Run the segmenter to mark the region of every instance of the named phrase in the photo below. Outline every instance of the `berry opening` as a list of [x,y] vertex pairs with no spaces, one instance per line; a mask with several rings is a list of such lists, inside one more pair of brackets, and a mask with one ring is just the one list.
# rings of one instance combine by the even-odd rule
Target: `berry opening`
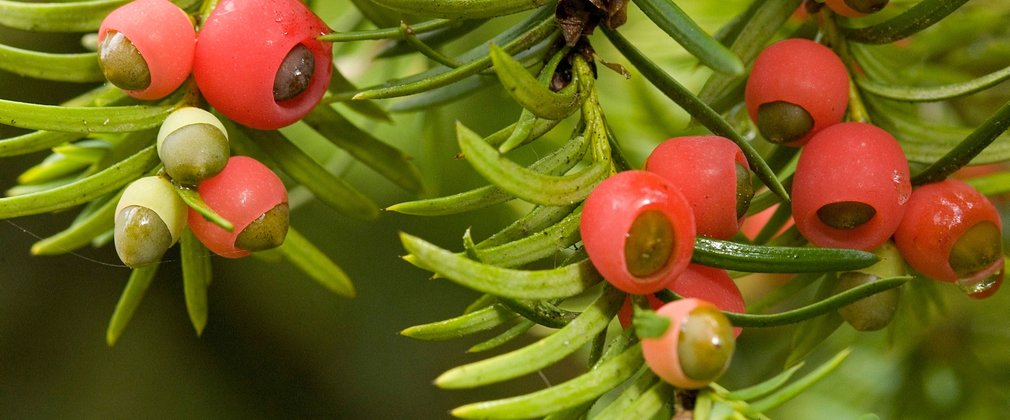
[[289,205],[285,202],[277,205],[252,221],[237,237],[235,241],[235,246],[241,249],[255,252],[275,248],[281,245],[284,241],[289,225]]
[[674,248],[675,242],[673,228],[670,222],[662,212],[655,210],[651,210],[640,213],[633,222],[627,234],[624,250],[627,269],[634,277],[646,277],[658,272],[664,268],[669,260]]
[[313,53],[303,44],[296,44],[287,54],[281,63],[276,73],[273,88],[273,94],[275,102],[281,102],[293,99],[303,93],[310,85],[315,69],[315,61]]
[[871,14],[879,11],[885,7],[889,2],[889,0],[844,0],[844,3],[849,7],[858,12],[865,14]]
[[853,201],[842,201],[824,205],[818,209],[816,213],[820,221],[826,225],[836,229],[845,230],[854,229],[867,223],[877,214],[876,209],[870,205],[865,203]]
[[814,127],[814,121],[810,114],[801,106],[785,101],[776,101],[759,105],[758,110],[757,126],[764,139],[777,144],[786,144],[803,138]]
[[948,260],[950,266],[960,278],[970,277],[993,264],[1002,256],[1001,235],[996,225],[988,221],[982,221],[969,228],[953,245]]

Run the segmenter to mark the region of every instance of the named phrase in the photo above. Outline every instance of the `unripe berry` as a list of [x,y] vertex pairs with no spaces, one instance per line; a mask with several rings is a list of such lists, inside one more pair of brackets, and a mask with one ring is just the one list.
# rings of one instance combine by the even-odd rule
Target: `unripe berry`
[[227,131],[220,121],[212,114],[200,108],[186,107],[172,112],[163,123],[157,136],[157,150],[166,172],[175,181],[183,185],[191,186],[220,172],[226,166],[230,154]]
[[125,265],[132,267],[139,267],[158,262],[167,249],[177,242],[186,225],[187,207],[175,191],[175,187],[166,179],[156,176],[139,178],[126,188],[117,205],[115,212],[114,242],[117,253]]

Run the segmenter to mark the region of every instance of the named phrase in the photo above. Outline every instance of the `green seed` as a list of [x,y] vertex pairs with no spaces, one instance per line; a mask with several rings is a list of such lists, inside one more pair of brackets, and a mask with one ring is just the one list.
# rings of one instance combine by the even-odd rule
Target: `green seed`
[[805,136],[813,127],[814,121],[810,114],[801,106],[783,101],[776,101],[760,105],[758,109],[758,128],[763,137],[768,141],[779,144],[789,143]]
[[677,351],[681,369],[688,378],[700,381],[711,381],[719,377],[727,368],[734,352],[735,344],[732,326],[726,317],[717,308],[704,306],[695,309],[684,319],[679,332]]
[[273,90],[274,100],[277,102],[287,101],[296,97],[307,89],[312,79],[314,71],[314,57],[311,51],[302,44],[298,44],[290,50],[282,62],[276,73]]
[[662,212],[655,210],[649,210],[638,215],[631,225],[625,243],[625,259],[628,272],[637,277],[646,277],[659,271],[667,264],[674,247],[674,234],[672,226],[667,218]]
[[845,4],[854,10],[864,14],[872,14],[884,8],[889,2],[889,0],[844,0]]
[[984,221],[974,225],[958,238],[951,250],[948,260],[951,267],[959,277],[969,277],[979,271],[990,266],[1001,257],[1002,251],[1001,235],[997,226],[990,222]]
[[173,243],[173,239],[167,226],[157,213],[146,207],[132,205],[124,208],[117,214],[114,224],[114,241],[117,252],[124,264],[131,267],[139,267],[158,262],[162,256]]
[[751,181],[751,174],[749,169],[742,165],[735,163],[736,175],[736,214],[738,219],[745,215],[749,207],[754,194],[753,185]]
[[287,203],[281,203],[265,213],[250,223],[236,238],[235,247],[249,251],[260,251],[275,248],[281,245],[284,241],[289,225],[289,207]]
[[870,221],[876,214],[876,210],[871,206],[862,202],[848,201],[843,201],[825,205],[817,210],[817,217],[825,224],[836,229],[847,230],[856,228]]
[[98,54],[98,64],[106,79],[114,85],[125,90],[143,90],[151,84],[151,77],[148,65],[139,51],[126,36],[119,32],[109,30],[99,47]]
[[167,173],[178,183],[191,186],[220,172],[226,165],[230,155],[228,139],[220,129],[210,124],[204,123],[197,123],[184,126],[167,135],[161,144],[158,151]]
[[[845,321],[858,331],[874,331],[879,330],[887,326],[895,314],[900,294],[900,289],[893,288],[864,298],[838,309],[839,313]],[[860,272],[846,272],[838,275],[838,282],[834,290],[835,294],[841,293],[852,288],[877,281],[880,278],[874,275]]]

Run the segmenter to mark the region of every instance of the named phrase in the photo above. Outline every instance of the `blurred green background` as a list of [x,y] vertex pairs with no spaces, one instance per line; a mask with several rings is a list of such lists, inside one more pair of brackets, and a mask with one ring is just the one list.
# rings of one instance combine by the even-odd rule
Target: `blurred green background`
[[[214,282],[209,290],[210,318],[202,338],[195,335],[185,310],[178,254],[170,251],[146,297],[117,346],[110,348],[104,343],[107,323],[129,274],[110,247],[59,257],[30,257],[30,244],[66,227],[74,211],[0,222],[0,418],[328,418],[445,418],[450,408],[472,401],[529,392],[573,375],[584,363],[575,356],[543,373],[472,391],[442,391],[430,383],[441,371],[478,358],[464,353],[477,339],[430,343],[399,337],[402,328],[455,316],[478,294],[402,263],[397,231],[406,231],[451,249],[459,249],[462,231],[470,226],[478,239],[507,224],[522,207],[506,205],[471,214],[432,218],[386,214],[376,222],[352,221],[309,199],[292,212],[292,223],[352,276],[359,296],[351,300],[335,297],[288,265],[251,258],[234,261],[214,257]],[[905,293],[899,318],[889,331],[858,334],[846,325],[812,354],[808,368],[855,343],[856,351],[838,372],[772,415],[783,418],[852,418],[871,411],[888,418],[1001,418],[1010,407],[1010,291],[981,302],[970,301],[954,290],[923,281]],[[452,123],[458,119],[484,135],[512,122],[520,109],[498,88],[491,88],[458,103],[421,114],[396,115],[396,125],[372,123],[353,116],[360,125],[415,157],[432,197],[484,184],[456,154]],[[604,68],[601,72],[601,102],[633,164],[639,164],[658,141],[692,130],[685,114],[637,77],[627,81]],[[745,331],[731,371],[721,382],[731,389],[753,384],[780,371],[794,328]],[[631,6],[630,24],[621,30],[695,91],[709,74]],[[362,86],[418,71],[420,60],[368,61],[380,47],[368,42],[338,48],[337,65]],[[979,63],[961,73],[939,74],[936,79],[983,73],[1010,63],[1008,56],[989,57],[1007,47],[1005,29],[993,24],[968,37],[974,41],[928,59]],[[0,72],[0,98],[54,104],[88,87],[44,82]],[[0,43],[53,52],[80,51],[80,34],[58,35],[20,32],[0,27]],[[383,206],[414,198],[359,165],[342,165],[347,179]],[[714,31],[748,2],[680,2],[705,28]],[[987,16],[1007,16],[997,2],[978,1],[930,32],[935,39]],[[16,175],[45,157],[43,153],[0,160],[0,189],[14,186]],[[349,30],[353,17],[344,1],[325,4],[322,13],[336,30]],[[451,46],[450,52],[462,51],[507,26],[507,21],[487,24],[475,36]],[[1004,86],[968,105],[985,115],[1006,99]],[[539,143],[516,154],[516,160],[528,160],[551,149]],[[624,62],[598,35],[594,40],[603,59]],[[19,133],[0,125],[0,139]],[[980,51],[989,60],[971,59],[971,51]],[[562,126],[553,135],[561,138],[568,132]],[[893,1],[900,8],[915,2]]]

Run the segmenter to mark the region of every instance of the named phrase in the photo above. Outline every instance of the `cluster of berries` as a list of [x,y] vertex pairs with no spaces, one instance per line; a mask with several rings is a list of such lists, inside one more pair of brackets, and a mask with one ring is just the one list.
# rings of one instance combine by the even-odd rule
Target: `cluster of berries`
[[[157,149],[164,165],[164,176],[153,176],[137,179],[126,188],[117,206],[115,219],[114,242],[120,258],[127,266],[136,267],[158,262],[163,254],[177,241],[187,225],[196,237],[215,254],[230,258],[239,258],[256,251],[277,247],[283,242],[289,225],[287,193],[282,181],[268,168],[254,159],[242,156],[229,157],[227,131],[216,117],[203,109],[187,107],[175,111],[167,117],[158,134]],[[205,204],[235,226],[229,231],[206,219],[194,210],[188,209],[176,188],[195,188]]]
[[290,125],[305,116],[321,99],[330,82],[332,53],[331,46],[316,38],[331,31],[311,10],[297,0],[221,0],[200,28],[198,37],[191,16],[168,0],[136,0],[117,9],[108,15],[98,30],[99,65],[108,80],[135,98],[149,100],[162,98],[177,89],[192,73],[203,97],[222,114],[241,124],[258,129],[274,129]]
[[[291,124],[305,116],[322,98],[330,81],[332,49],[316,38],[331,31],[317,16],[298,0],[221,0],[197,31],[191,16],[168,0],[135,0],[115,10],[106,17],[98,32],[100,67],[108,81],[139,100],[162,99],[180,87],[191,73],[203,98],[220,113],[238,123],[257,129],[277,129]],[[196,237],[215,254],[236,259],[252,252],[280,246],[290,223],[286,188],[274,172],[252,158],[230,155],[227,129],[214,115],[200,108],[187,107],[174,111],[162,124],[157,140],[157,152],[164,166],[163,174],[139,179],[125,189],[115,212],[115,246],[122,261],[128,266],[137,267],[155,263],[180,237],[187,225]],[[234,226],[229,231],[189,209],[176,189],[196,189],[205,205]]]
[[[997,210],[987,198],[960,180],[947,180],[912,188],[908,162],[897,140],[883,129],[867,123],[843,122],[850,97],[849,75],[843,62],[828,48],[810,40],[788,39],[767,47],[756,59],[745,89],[746,108],[761,135],[768,141],[790,147],[803,147],[792,181],[792,213],[797,230],[815,246],[875,251],[883,262],[859,272],[841,273],[836,291],[904,273],[906,264],[927,277],[956,284],[972,298],[988,297],[997,290],[1003,278],[1002,225]],[[730,361],[736,334],[721,311],[743,312],[744,304],[739,289],[724,270],[690,264],[696,235],[728,240],[738,232],[753,194],[749,165],[738,145],[718,136],[672,138],[659,145],[648,158],[643,169],[618,173],[598,185],[585,201],[580,229],[585,250],[598,271],[614,286],[630,294],[644,294],[657,313],[671,321],[664,334],[642,337],[645,358],[655,373],[677,387],[700,388],[719,377]],[[858,330],[883,329],[894,313],[896,294],[886,293],[846,306],[839,313]],[[666,287],[687,299],[665,304],[651,296]],[[627,302],[619,317],[626,328],[630,323],[632,307]],[[851,6],[867,2],[839,1],[833,3]]]

